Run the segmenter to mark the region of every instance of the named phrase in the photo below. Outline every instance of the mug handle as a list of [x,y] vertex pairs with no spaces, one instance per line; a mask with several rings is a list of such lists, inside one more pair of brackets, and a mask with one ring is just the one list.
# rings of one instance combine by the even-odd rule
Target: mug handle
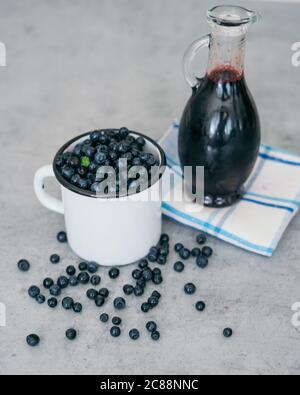
[[184,56],[183,63],[184,71],[184,75],[187,82],[190,86],[191,88],[195,88],[200,82],[200,78],[196,77],[194,71],[193,72],[192,65],[193,61],[200,51],[202,49],[210,46],[211,39],[211,35],[209,34],[193,42],[187,50]]
[[53,169],[51,165],[47,165],[40,168],[36,173],[34,177],[34,190],[38,199],[43,206],[51,210],[60,214],[64,214],[64,207],[62,201],[49,195],[45,190],[44,183],[44,179],[50,177],[55,177]]

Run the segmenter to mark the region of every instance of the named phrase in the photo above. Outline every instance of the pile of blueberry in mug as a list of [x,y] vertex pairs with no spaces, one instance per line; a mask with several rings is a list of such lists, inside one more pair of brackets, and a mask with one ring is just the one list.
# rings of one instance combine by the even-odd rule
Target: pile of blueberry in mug
[[[67,266],[65,275],[61,275],[55,280],[48,277],[42,281],[44,289],[50,294],[47,300],[49,308],[54,309],[61,303],[62,309],[71,310],[75,313],[81,313],[83,308],[82,304],[70,297],[63,297],[61,301],[59,299],[65,288],[80,285],[91,285],[86,292],[87,299],[94,303],[96,307],[101,308],[106,305],[110,293],[108,288],[102,287],[98,290],[94,287],[99,286],[102,280],[97,273],[100,267],[96,262],[80,262],[77,269],[72,265]],[[139,298],[145,293],[148,284],[160,285],[163,281],[162,270],[154,264],[165,265],[169,254],[169,238],[168,234],[162,234],[157,246],[151,248],[147,257],[139,261],[138,266],[132,272],[132,283],[128,283],[123,286],[124,297],[119,295],[112,302],[112,307],[117,311],[125,309],[126,305],[125,297],[132,295]],[[209,246],[201,246],[206,243],[206,236],[200,233],[196,240],[199,246],[190,251],[180,243],[175,244],[174,249],[183,261],[194,256],[196,265],[202,269],[206,268],[213,251]],[[143,313],[147,313],[158,306],[161,296],[160,291],[154,290],[147,299],[142,301],[140,308]],[[37,285],[32,285],[28,290],[28,295],[41,305],[46,302],[46,297]],[[114,315],[111,320],[112,325],[109,330],[112,337],[120,337],[122,319]],[[145,325],[146,331],[150,333],[152,340],[156,341],[160,339],[157,323],[149,320]],[[36,334],[31,334],[26,338],[28,345],[35,346],[39,344],[41,338]],[[191,282],[184,285],[183,290],[187,295],[194,295],[197,287]],[[27,260],[23,259],[18,262],[18,269],[26,273],[31,267]],[[68,328],[65,333],[66,339],[73,340],[78,336],[75,328]],[[120,273],[119,269],[114,267],[108,270],[109,279],[117,279]],[[136,341],[140,336],[140,331],[136,328],[132,328],[128,334],[131,339]],[[177,261],[173,266],[174,271],[181,273],[186,268],[182,261]],[[99,316],[100,323],[108,323],[111,317],[105,312],[101,312]],[[205,303],[199,300],[195,302],[195,309],[200,312],[204,311],[206,307]],[[67,242],[67,236],[65,232],[61,232],[56,236],[59,242]],[[61,258],[56,254],[50,256],[50,263],[58,264]],[[233,333],[232,329],[226,327],[223,332],[224,337],[231,337]]]
[[98,130],[91,132],[84,141],[75,145],[75,147],[70,151],[65,152],[56,158],[55,166],[58,171],[65,180],[75,186],[81,189],[92,192],[93,194],[100,193],[100,185],[103,180],[107,178],[107,172],[99,175],[99,169],[110,166],[116,172],[116,183],[106,187],[105,193],[114,193],[117,195],[125,193],[130,189],[139,191],[136,179],[126,179],[125,191],[121,190],[121,178],[120,167],[121,159],[126,160],[127,167],[126,172],[128,173],[133,166],[137,166],[145,170],[147,177],[147,181],[153,174],[150,169],[160,164],[158,160],[153,154],[144,151],[146,140],[141,136],[135,138],[127,128],[123,127],[119,129],[103,130]]

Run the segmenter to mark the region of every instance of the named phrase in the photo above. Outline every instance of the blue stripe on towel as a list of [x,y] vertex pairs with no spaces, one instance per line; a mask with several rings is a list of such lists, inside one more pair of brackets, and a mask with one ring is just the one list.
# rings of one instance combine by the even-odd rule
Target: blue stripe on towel
[[243,197],[241,200],[249,202],[252,202],[261,205],[273,208],[282,209],[286,210],[293,213],[294,211],[295,210],[290,207],[279,205],[268,203],[256,200]]
[[279,158],[262,153],[258,153],[260,154],[258,155],[264,159],[273,161],[289,165],[296,166],[300,166],[300,162],[298,162],[290,161]]
[[197,218],[193,217],[174,208],[165,202],[163,202],[162,207],[166,210],[190,222],[201,226],[205,228],[213,231],[237,242],[240,244],[252,249],[259,251],[264,252],[271,255],[273,252],[272,248],[259,245],[252,243],[237,236],[231,233],[220,228],[214,226],[204,221]]

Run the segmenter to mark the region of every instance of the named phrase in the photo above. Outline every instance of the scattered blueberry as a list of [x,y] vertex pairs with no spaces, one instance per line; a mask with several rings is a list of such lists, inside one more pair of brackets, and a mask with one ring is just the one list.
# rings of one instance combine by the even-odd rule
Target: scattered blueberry
[[54,283],[54,281],[50,278],[45,278],[43,282],[43,286],[47,289],[51,289],[50,288]]
[[136,297],[137,296],[138,297],[143,295],[144,291],[144,289],[142,287],[138,286],[137,285],[134,289],[134,293]]
[[150,321],[146,323],[146,329],[151,333],[155,332],[157,328],[157,324],[153,321]]
[[141,308],[142,312],[146,313],[151,309],[151,305],[149,303],[145,302],[143,304],[142,302]]
[[66,272],[69,276],[74,276],[76,272],[76,268],[72,265],[68,265],[70,266],[68,266],[67,265]]
[[223,332],[224,337],[229,338],[233,335],[233,330],[230,328],[225,328]]
[[126,307],[126,303],[125,299],[121,297],[117,297],[116,299],[115,297],[114,303],[113,301],[114,306],[117,310],[121,310],[125,308]]
[[76,313],[80,313],[82,310],[82,304],[78,302],[74,302],[76,303],[73,303],[73,311]]
[[153,308],[157,306],[159,302],[159,299],[154,296],[152,296],[148,298],[148,304],[149,304],[151,308]]
[[183,244],[179,243],[176,243],[174,248],[177,253],[179,253],[180,252],[182,248],[184,248]]
[[118,325],[116,326],[121,325],[122,320],[120,319],[122,318],[116,316],[112,318],[112,321],[113,325]]
[[168,243],[169,241],[169,236],[166,234],[162,234],[160,238],[160,243]]
[[90,282],[93,286],[95,286],[99,285],[101,281],[101,277],[98,275],[93,275],[92,277],[91,275]]
[[163,265],[167,264],[166,263],[166,257],[164,255],[160,255],[156,258],[158,259],[156,260],[158,264]]
[[108,271],[110,272],[108,273],[110,278],[112,279],[116,279],[119,275],[120,274],[120,270],[117,268],[112,268]]
[[88,299],[92,300],[96,300],[95,299],[98,294],[98,292],[94,289],[88,289],[86,293],[86,294],[88,298]]
[[35,298],[40,294],[40,291],[39,287],[38,287],[34,285],[32,286],[28,289],[28,293],[30,297]]
[[184,265],[181,261],[179,261],[175,263],[173,267],[175,272],[181,273],[184,269],[185,266]]
[[54,264],[57,264],[60,260],[60,256],[57,254],[52,254],[50,257],[50,262]]
[[151,281],[153,276],[153,273],[151,269],[149,268],[145,268],[144,270],[143,268],[142,276],[145,281]]
[[107,298],[109,294],[109,290],[106,288],[101,288],[99,291],[99,295],[105,298]]
[[79,282],[78,281],[77,277],[75,276],[71,276],[69,279],[69,285],[72,286],[77,286]]
[[203,246],[202,253],[203,255],[208,258],[209,257],[213,254],[213,251],[211,247],[205,246],[204,248]]
[[78,266],[79,270],[82,271],[86,271],[88,266],[87,267],[87,263],[85,262],[80,262]]
[[104,313],[103,312],[100,316],[100,321],[104,323],[108,322],[109,318],[108,314]]
[[26,337],[26,341],[29,346],[34,347],[38,345],[40,341],[40,339],[38,335],[35,334],[31,334]]
[[186,248],[182,248],[179,252],[179,255],[181,259],[187,260],[190,256],[191,255],[190,250]]
[[79,283],[84,284],[85,284],[89,283],[90,279],[90,277],[88,273],[86,272],[82,272],[78,274],[77,278],[79,282]]
[[56,298],[52,297],[53,298],[49,298],[47,302],[48,306],[51,308],[55,308],[57,306],[58,302]]
[[98,307],[104,306],[103,305],[105,302],[105,298],[99,294],[95,297],[94,301],[95,299],[95,305]]
[[197,235],[196,240],[199,245],[205,244],[205,243],[207,239],[206,235],[203,233],[199,233],[201,234]]
[[136,280],[140,279],[142,276],[142,271],[138,269],[135,269],[132,273],[132,277]]
[[152,340],[157,341],[158,341],[160,337],[160,333],[157,331],[155,331],[151,333],[151,336]]
[[146,280],[145,282],[144,278],[140,278],[142,279],[138,279],[136,282],[136,285],[144,289],[146,286]]
[[155,298],[159,299],[161,298],[161,294],[156,290],[154,290],[151,295],[152,296],[157,297]]
[[161,275],[161,273],[162,273],[160,268],[157,267],[152,270],[153,275]]
[[195,306],[197,308],[195,309],[201,312],[205,310],[206,306],[204,302],[200,301],[198,301]]
[[61,243],[66,243],[67,241],[67,236],[66,232],[62,231],[58,233],[57,236],[57,240]]
[[44,303],[46,299],[44,295],[40,294],[36,296],[36,300],[39,304],[43,304]]
[[69,280],[68,278],[64,276],[60,276],[57,280],[57,285],[62,289],[66,288],[69,284]]
[[73,308],[74,300],[70,297],[65,297],[64,299],[63,297],[62,303],[62,307],[67,310],[69,310]]
[[208,263],[208,258],[205,256],[201,255],[197,258],[196,263],[201,269],[203,269],[207,267],[209,262]]
[[152,280],[154,284],[158,285],[162,283],[163,281],[163,277],[161,275],[155,274],[157,275],[154,275]]
[[140,336],[140,334],[138,330],[134,328],[135,329],[131,329],[129,332],[129,337],[133,340],[138,340]]
[[74,340],[77,336],[77,331],[75,329],[71,328],[69,329],[67,329],[65,334],[67,338],[67,339],[72,340]]
[[110,333],[112,337],[119,337],[121,333],[121,331],[119,327],[118,326],[114,326],[110,329]]
[[99,265],[95,262],[89,262],[87,265],[87,269],[89,273],[93,274],[97,272],[99,267]]
[[55,284],[51,286],[50,289],[50,293],[51,295],[57,297],[55,296],[59,296],[61,292],[61,288],[57,285]]
[[196,248],[198,247],[194,248],[193,248],[191,252],[192,257],[197,257],[201,255],[201,251],[200,248]]
[[157,258],[157,255],[152,253],[149,253],[147,257],[147,259],[151,262],[156,262]]
[[30,263],[25,259],[21,259],[18,263],[17,265],[19,270],[23,272],[25,272],[29,270],[30,268]]
[[196,289],[196,286],[192,283],[187,283],[184,287],[184,291],[185,293],[190,295],[195,293]]
[[123,286],[123,291],[125,295],[131,295],[134,291],[134,287],[132,285],[128,284],[127,284]]

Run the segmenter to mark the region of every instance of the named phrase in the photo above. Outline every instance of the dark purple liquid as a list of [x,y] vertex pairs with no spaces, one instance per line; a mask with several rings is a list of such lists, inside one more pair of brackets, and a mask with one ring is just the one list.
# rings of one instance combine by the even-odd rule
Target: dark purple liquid
[[[255,104],[245,82],[244,76],[231,68],[225,67],[214,70],[201,81],[199,87],[194,89],[191,97],[187,104],[182,117],[179,133],[179,155],[182,168],[186,166],[205,166],[205,196],[207,205],[220,207],[232,204],[241,196],[242,187],[253,169],[257,156],[260,143],[260,126],[259,119]],[[196,176],[190,181],[192,190],[196,193]]]

